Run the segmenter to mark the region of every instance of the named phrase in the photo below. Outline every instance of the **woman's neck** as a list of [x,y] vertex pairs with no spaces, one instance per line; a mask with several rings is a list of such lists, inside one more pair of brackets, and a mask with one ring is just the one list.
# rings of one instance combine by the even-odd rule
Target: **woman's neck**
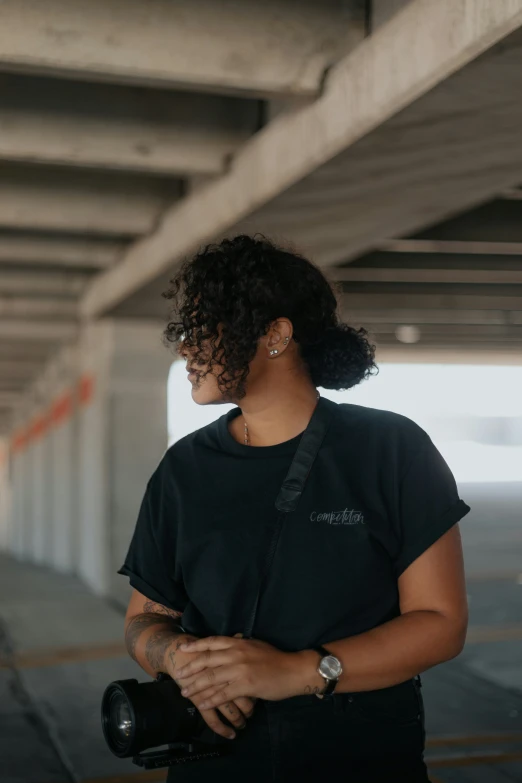
[[247,426],[248,438],[248,446],[269,446],[278,444],[294,438],[306,429],[317,403],[317,392],[311,382],[292,388],[275,390],[271,388],[270,393],[250,393],[239,402],[243,414],[233,419],[230,426],[231,435],[240,443],[245,443],[245,422]]

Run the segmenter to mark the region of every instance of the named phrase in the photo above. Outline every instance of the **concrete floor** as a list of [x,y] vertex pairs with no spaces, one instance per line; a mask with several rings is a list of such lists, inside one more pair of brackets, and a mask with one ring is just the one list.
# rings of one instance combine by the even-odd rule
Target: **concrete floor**
[[[113,679],[146,676],[125,654],[122,644],[123,611],[92,595],[76,578],[58,575],[45,569],[0,556],[0,783],[116,783],[164,780],[164,772],[145,775],[129,761],[116,759],[106,748],[100,728],[99,705],[104,686]],[[461,495],[473,508],[462,523],[470,604],[470,629],[466,648],[458,659],[423,674],[428,736],[427,756],[433,783],[504,783],[522,781],[522,485],[460,485]]]

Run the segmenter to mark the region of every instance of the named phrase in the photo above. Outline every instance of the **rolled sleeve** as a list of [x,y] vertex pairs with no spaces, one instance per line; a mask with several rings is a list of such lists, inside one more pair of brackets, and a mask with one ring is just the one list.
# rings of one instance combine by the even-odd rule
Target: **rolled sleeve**
[[129,548],[124,563],[117,573],[128,577],[131,586],[151,600],[176,611],[183,611],[188,601],[184,587],[180,579],[176,579],[176,531],[174,505],[171,492],[167,466],[164,459],[148,483]]
[[397,578],[421,555],[470,511],[470,507],[460,498],[454,476],[444,459],[429,437],[417,454],[402,480],[399,492],[399,505],[397,525],[400,544],[398,553],[393,562]]

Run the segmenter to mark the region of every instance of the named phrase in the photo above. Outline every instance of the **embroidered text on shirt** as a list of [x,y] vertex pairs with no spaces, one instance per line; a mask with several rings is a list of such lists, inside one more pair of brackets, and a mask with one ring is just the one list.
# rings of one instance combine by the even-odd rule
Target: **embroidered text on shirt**
[[332,525],[353,525],[366,524],[362,512],[354,509],[350,509],[345,508],[344,510],[321,513],[316,512],[312,512],[309,519],[313,522],[317,521],[322,522],[326,522]]

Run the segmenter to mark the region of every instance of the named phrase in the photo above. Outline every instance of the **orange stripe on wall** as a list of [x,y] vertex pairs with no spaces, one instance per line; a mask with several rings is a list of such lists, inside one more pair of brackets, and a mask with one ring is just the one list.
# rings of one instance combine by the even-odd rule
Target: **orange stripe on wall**
[[37,416],[33,420],[30,425],[28,429],[28,440],[38,440],[43,437],[48,429],[50,421],[49,419],[49,415],[46,413]]
[[27,443],[27,434],[25,430],[20,429],[16,431],[11,440],[11,451],[14,453],[20,452],[26,447]]
[[[58,426],[73,415],[73,407],[74,398],[73,393],[70,391],[63,394],[53,402],[48,410],[34,418],[27,426],[16,431],[11,438],[10,443],[10,451],[14,454],[22,451],[29,445],[31,441],[37,440],[44,436],[51,426]],[[92,382],[89,389],[87,383],[83,383],[78,395],[80,399],[85,401],[89,399],[89,394],[92,394]]]
[[55,401],[51,407],[50,414],[50,421],[54,426],[58,425],[71,416],[73,408],[72,399],[72,395],[70,392],[63,395]]
[[80,405],[87,405],[91,402],[94,395],[94,376],[86,374],[81,377],[78,386],[78,397]]

